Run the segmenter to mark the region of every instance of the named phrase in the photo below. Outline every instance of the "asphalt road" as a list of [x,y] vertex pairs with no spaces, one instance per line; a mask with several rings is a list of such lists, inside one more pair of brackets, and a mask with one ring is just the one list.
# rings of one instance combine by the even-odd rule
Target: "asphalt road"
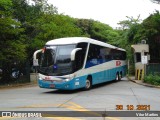
[[[101,85],[94,86],[91,90],[87,91],[80,90],[72,91],[64,91],[48,89],[43,89],[36,86],[30,86],[22,88],[0,89],[0,111],[79,111],[81,112],[86,111],[90,111],[91,116],[97,114],[93,111],[120,111],[116,109],[119,109],[125,111],[133,111],[126,108],[137,110],[138,108],[137,106],[145,105],[151,111],[160,111],[160,89],[143,86],[132,82],[125,78],[121,81],[117,82],[111,82]],[[43,118],[29,118],[31,119],[41,120],[45,119],[58,120],[95,120],[148,120],[160,120],[160,117],[104,117],[62,117],[57,117],[55,114],[55,117],[50,117],[48,114],[48,117]],[[14,120],[19,119],[23,119],[18,117],[16,118],[7,118],[1,117],[0,120],[7,119],[12,119]],[[28,118],[22,118],[25,120],[30,119]]]

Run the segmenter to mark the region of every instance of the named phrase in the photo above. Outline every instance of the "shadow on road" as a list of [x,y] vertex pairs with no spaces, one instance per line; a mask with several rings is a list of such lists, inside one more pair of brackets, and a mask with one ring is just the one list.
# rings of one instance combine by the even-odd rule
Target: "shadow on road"
[[[81,89],[73,90],[56,90],[56,89],[51,91],[43,92],[45,94],[73,94],[83,92],[88,92],[82,88]],[[106,87],[110,85],[115,83],[116,85],[117,82],[121,82],[124,80],[120,81],[111,81],[103,83],[97,85],[93,85],[91,89],[87,91],[90,91],[94,89],[98,89],[104,87]]]

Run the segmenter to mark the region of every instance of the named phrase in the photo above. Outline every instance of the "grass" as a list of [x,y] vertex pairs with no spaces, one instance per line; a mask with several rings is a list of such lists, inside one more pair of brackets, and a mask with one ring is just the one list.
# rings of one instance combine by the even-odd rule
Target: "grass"
[[158,74],[154,75],[150,74],[144,77],[144,82],[147,83],[154,85],[160,85],[160,75]]

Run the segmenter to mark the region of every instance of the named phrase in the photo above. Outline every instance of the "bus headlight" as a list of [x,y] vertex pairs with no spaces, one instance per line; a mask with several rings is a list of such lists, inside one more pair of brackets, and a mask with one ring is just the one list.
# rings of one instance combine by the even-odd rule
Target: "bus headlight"
[[71,80],[75,77],[75,74],[73,74],[66,76],[67,77],[63,80],[66,82],[70,81]]
[[65,82],[67,82],[71,79],[66,78],[68,79],[65,79]]
[[69,74],[69,79],[73,79],[75,76],[75,74],[71,74],[70,76]]
[[43,80],[40,76],[39,79],[39,80]]

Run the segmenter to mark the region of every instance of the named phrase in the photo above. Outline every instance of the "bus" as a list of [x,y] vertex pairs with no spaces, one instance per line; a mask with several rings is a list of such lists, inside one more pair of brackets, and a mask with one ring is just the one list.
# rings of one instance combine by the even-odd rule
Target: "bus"
[[[88,90],[94,85],[114,80],[119,80],[126,75],[127,66],[126,63],[126,52],[124,49],[96,40],[90,38],[82,37],[69,37],[67,38],[61,38],[49,41],[45,44],[44,48],[35,52],[33,58],[34,56],[34,64],[38,66],[39,64],[39,68],[38,70],[39,74],[38,83],[40,88],[56,89],[63,90],[73,90],[83,88],[86,90]],[[37,55],[40,51],[41,57],[40,62],[37,58]]]

